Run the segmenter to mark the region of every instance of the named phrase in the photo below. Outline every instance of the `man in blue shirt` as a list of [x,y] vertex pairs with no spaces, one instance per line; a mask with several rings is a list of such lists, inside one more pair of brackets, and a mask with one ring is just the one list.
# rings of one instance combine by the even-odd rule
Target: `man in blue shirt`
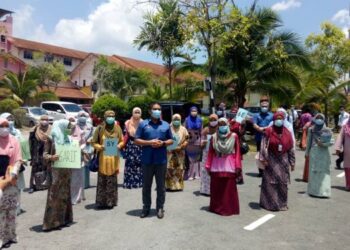
[[[253,125],[256,131],[255,139],[256,141],[257,152],[261,151],[260,150],[262,138],[265,130],[269,126],[273,119],[273,115],[269,110],[269,103],[268,99],[264,98],[260,100],[260,102],[261,112],[255,115],[253,121],[254,125]],[[262,169],[259,169],[259,177],[261,177],[263,172]]]
[[166,147],[173,143],[171,130],[169,124],[161,119],[161,106],[157,102],[150,105],[150,111],[151,119],[144,120],[139,126],[135,135],[135,144],[142,146],[142,155],[141,159],[143,170],[143,188],[142,192],[143,208],[140,218],[144,218],[149,215],[151,204],[151,196],[153,176],[155,176],[157,189],[157,202],[156,200],[157,217],[161,220],[164,216],[164,211],[163,207],[165,202],[165,181],[167,166],[167,151]]

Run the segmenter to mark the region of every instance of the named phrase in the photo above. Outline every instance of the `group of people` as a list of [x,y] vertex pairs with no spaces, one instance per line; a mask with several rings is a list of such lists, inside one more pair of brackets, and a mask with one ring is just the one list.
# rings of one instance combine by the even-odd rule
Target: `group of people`
[[[227,119],[224,107],[219,107],[218,112],[209,116],[207,125],[203,120],[197,107],[191,107],[188,116],[184,119],[178,114],[174,114],[170,124],[163,120],[161,106],[157,103],[151,103],[149,111],[149,119],[142,120],[142,110],[137,107],[133,109],[131,118],[125,122],[124,131],[116,120],[116,112],[109,110],[105,112],[103,122],[94,129],[88,121],[89,115],[83,111],[79,112],[78,116],[56,121],[50,126],[48,116],[42,116],[39,123],[29,135],[31,173],[28,193],[47,189],[47,199],[43,222],[43,230],[47,231],[69,226],[73,221],[73,206],[85,200],[84,188],[89,187],[90,170],[87,166],[96,158],[98,167],[97,174],[96,209],[113,209],[118,203],[118,177],[120,170],[120,156],[125,159],[123,188],[142,188],[142,198],[143,208],[139,217],[144,218],[149,215],[152,203],[151,197],[153,177],[157,187],[156,211],[159,219],[164,218],[164,207],[166,191],[180,191],[184,189],[184,182],[200,178],[200,193],[211,197],[209,211],[226,216],[239,214],[239,200],[237,184],[244,183],[242,171],[244,131],[245,121],[237,122],[235,118]],[[288,209],[288,185],[290,181],[290,171],[294,171],[296,142],[293,123],[296,115],[281,107],[273,115],[268,98],[260,101],[261,111],[253,118],[253,125],[256,131],[257,163],[262,180],[260,199],[260,206],[271,211],[284,211]],[[0,246],[5,246],[17,241],[15,223],[17,211],[20,206],[20,191],[25,188],[22,167],[26,163],[21,155],[21,135],[14,127],[12,114],[0,115]],[[330,197],[330,156],[329,147],[333,144],[332,131],[326,126],[325,117],[320,113],[312,114],[306,111],[299,118],[303,124],[303,134],[300,145],[305,152],[305,169],[303,179],[308,182],[308,192],[311,196],[322,197]],[[336,143],[336,154],[344,154],[344,164],[346,179],[346,188],[350,191],[350,119],[348,119],[342,127]],[[57,146],[73,144],[78,143],[81,150],[80,166],[76,168],[56,168],[53,164],[61,158],[56,151]],[[106,154],[106,140],[115,139],[118,155]]]

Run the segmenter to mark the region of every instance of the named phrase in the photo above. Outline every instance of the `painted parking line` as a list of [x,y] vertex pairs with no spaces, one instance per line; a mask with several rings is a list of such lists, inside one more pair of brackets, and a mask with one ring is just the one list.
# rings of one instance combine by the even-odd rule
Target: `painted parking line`
[[251,231],[255,229],[268,221],[274,217],[276,216],[272,214],[268,214],[264,216],[252,223],[245,227],[243,228],[246,230]]
[[335,177],[341,178],[345,176],[345,172],[343,172],[339,174]]

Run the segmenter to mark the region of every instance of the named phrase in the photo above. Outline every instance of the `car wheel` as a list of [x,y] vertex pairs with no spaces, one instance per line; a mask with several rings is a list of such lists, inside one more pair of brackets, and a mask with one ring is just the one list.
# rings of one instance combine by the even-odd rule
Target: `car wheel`
[[36,124],[32,121],[30,121],[29,124],[30,127],[34,127],[35,125]]

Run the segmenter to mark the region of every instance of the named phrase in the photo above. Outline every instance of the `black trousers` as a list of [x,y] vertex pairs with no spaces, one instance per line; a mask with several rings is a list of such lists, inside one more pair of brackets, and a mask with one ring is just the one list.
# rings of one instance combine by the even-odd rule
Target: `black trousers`
[[156,203],[156,209],[163,209],[165,201],[166,190],[165,187],[165,180],[167,167],[167,163],[162,165],[143,165],[143,186],[142,191],[143,209],[146,210],[150,210],[152,202],[151,196],[152,188],[153,178],[155,175],[156,183],[157,196]]

